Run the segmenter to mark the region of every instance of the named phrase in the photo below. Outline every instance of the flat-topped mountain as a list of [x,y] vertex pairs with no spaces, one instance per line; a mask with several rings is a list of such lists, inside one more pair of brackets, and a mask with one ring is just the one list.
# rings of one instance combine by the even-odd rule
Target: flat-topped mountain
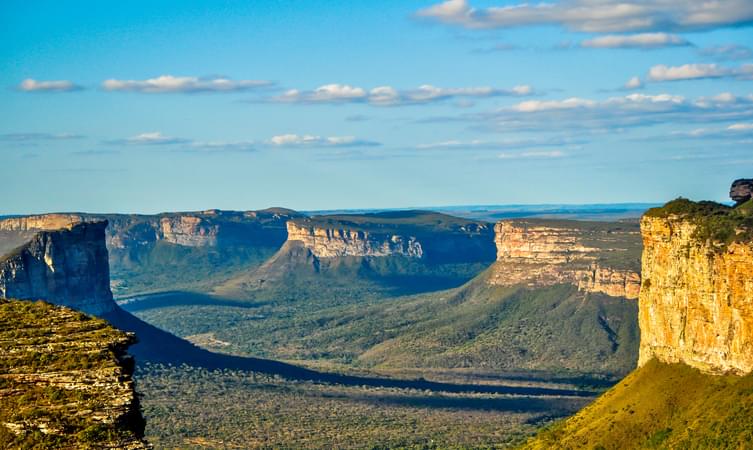
[[681,198],[647,212],[640,221],[644,248],[642,259],[642,284],[639,301],[640,349],[639,368],[592,404],[573,417],[545,431],[526,445],[530,448],[748,448],[753,431],[753,335],[753,202],[747,194],[741,193],[743,183],[738,180],[731,190],[736,207],[710,202],[694,202]]
[[[426,211],[394,211],[370,214],[302,217],[289,220],[287,224],[287,239],[279,251],[256,270],[239,276],[216,288],[214,293],[239,298],[253,298],[275,290],[285,297],[293,296],[308,297],[312,288],[319,290],[362,287],[380,295],[395,295],[403,293],[428,291],[457,286],[473,277],[494,259],[493,230],[489,224]],[[319,292],[326,297],[327,292]]]
[[526,285],[531,287],[556,285],[566,283],[576,285],[581,291],[598,292],[617,297],[637,298],[640,287],[640,231],[637,223],[627,222],[614,223],[542,220],[526,220],[502,220],[495,225],[495,241],[497,248],[497,259],[489,279],[490,284],[503,286]]
[[0,414],[0,448],[89,448],[136,449],[151,448],[143,441],[144,423],[132,378],[134,363],[125,351],[135,340],[134,336],[115,330],[105,322],[61,306],[54,306],[46,303],[0,299]]

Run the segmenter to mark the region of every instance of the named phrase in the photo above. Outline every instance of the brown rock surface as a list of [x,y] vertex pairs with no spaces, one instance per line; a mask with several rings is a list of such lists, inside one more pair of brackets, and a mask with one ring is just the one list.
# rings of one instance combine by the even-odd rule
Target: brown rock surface
[[663,217],[644,217],[641,222],[644,245],[643,262],[643,286],[640,294],[639,319],[641,338],[639,366],[654,358],[669,363],[681,362],[708,372],[748,373],[753,369],[753,242],[734,242],[723,248],[695,238],[696,225],[690,220],[675,216]]
[[297,241],[302,243],[305,248],[309,249],[314,256],[320,258],[329,258],[347,256],[382,256],[399,255],[416,258],[420,258],[424,255],[421,243],[415,237],[390,234],[377,234],[366,231],[337,228],[324,228],[301,225],[289,220],[287,224],[288,236],[288,241]]
[[489,279],[490,284],[503,286],[522,285],[534,287],[567,283],[576,285],[582,291],[603,293],[612,296],[636,299],[640,288],[640,274],[631,267],[616,267],[605,257],[624,253],[628,259],[633,253],[638,260],[635,249],[640,247],[638,230],[622,225],[598,225],[568,221],[554,221],[502,220],[495,225],[495,242],[497,246],[497,262],[493,265]]

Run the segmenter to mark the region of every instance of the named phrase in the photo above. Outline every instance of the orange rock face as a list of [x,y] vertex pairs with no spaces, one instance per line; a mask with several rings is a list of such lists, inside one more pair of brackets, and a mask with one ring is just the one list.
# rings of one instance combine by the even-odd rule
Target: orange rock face
[[672,216],[668,218],[644,217],[641,222],[644,250],[642,261],[643,284],[639,302],[639,322],[641,333],[639,366],[654,358],[669,363],[681,362],[708,372],[749,373],[753,368],[753,242],[734,243],[723,249],[694,239],[695,226],[687,220]]
[[41,215],[11,218],[0,220],[0,231],[49,231],[70,228],[74,225],[84,221],[83,217],[73,214],[47,214]]
[[571,222],[559,223],[543,221],[503,220],[495,225],[495,242],[497,246],[497,261],[493,266],[488,282],[494,285],[524,285],[533,287],[567,283],[576,285],[580,290],[601,293],[612,296],[637,299],[640,288],[640,275],[634,270],[612,267],[603,261],[605,254],[612,252],[624,252],[626,242],[631,246],[639,246],[637,230],[615,230]]
[[290,221],[287,223],[288,241],[299,241],[317,257],[324,258],[347,256],[382,256],[399,255],[416,258],[420,258],[424,255],[421,244],[415,237],[386,234],[377,235],[364,231],[336,228],[322,228],[311,226],[303,226]]

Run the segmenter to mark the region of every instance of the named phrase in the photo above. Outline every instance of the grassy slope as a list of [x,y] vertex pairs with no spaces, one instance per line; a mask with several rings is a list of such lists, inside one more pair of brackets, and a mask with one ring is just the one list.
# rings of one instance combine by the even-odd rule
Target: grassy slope
[[682,364],[669,365],[651,361],[631,374],[589,406],[571,418],[547,428],[524,447],[531,449],[574,448],[597,449],[655,448],[724,449],[752,448],[753,434],[753,374],[742,377],[707,375]]

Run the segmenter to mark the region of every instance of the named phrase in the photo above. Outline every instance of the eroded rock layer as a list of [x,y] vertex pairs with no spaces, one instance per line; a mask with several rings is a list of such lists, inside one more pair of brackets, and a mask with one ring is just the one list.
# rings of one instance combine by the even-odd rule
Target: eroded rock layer
[[495,225],[495,241],[497,248],[497,260],[488,279],[490,284],[503,286],[524,285],[531,287],[551,286],[557,284],[572,284],[584,291],[601,293],[616,297],[637,298],[640,288],[640,276],[637,270],[640,250],[640,236],[636,225],[625,223],[593,223],[569,221],[523,220],[502,220]]
[[92,448],[137,449],[149,448],[143,439],[145,421],[141,415],[132,377],[134,365],[126,350],[135,340],[134,336],[114,329],[102,320],[93,318],[67,308],[45,303],[0,299],[0,448]]
[[54,231],[39,231],[26,243],[12,252],[0,257],[0,297],[24,299],[38,299],[45,300],[92,314],[99,315],[110,311],[115,307],[109,285],[109,275],[108,254],[105,242],[105,230],[108,222],[84,222]]
[[734,242],[722,247],[696,236],[697,225],[693,221],[679,216],[659,217],[645,216],[641,221],[644,249],[642,264],[643,282],[639,304],[639,320],[641,335],[639,366],[654,358],[669,363],[681,362],[708,372],[731,372],[746,373],[753,370],[753,242]]
[[291,222],[287,222],[288,241],[299,241],[318,258],[329,258],[347,256],[374,256],[379,257],[383,256],[398,255],[416,258],[421,258],[424,252],[421,243],[413,236],[404,236],[392,234],[379,234],[366,231],[338,228],[321,228],[314,226],[308,226]]

